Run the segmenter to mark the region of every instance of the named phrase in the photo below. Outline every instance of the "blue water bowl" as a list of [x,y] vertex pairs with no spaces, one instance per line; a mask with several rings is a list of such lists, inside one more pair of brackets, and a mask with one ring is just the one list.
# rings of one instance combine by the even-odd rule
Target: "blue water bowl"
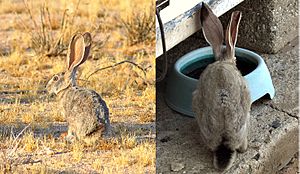
[[[169,107],[185,115],[189,116],[194,117],[194,114],[192,110],[192,93],[195,89],[197,85],[200,74],[204,70],[206,66],[214,61],[212,49],[211,47],[206,47],[197,49],[185,55],[178,60],[175,64],[174,68],[171,73],[167,81],[165,100]],[[253,102],[266,95],[267,94],[272,99],[275,94],[275,90],[271,78],[269,71],[262,57],[255,53],[251,51],[244,49],[240,48],[236,48],[235,52],[237,60],[237,66],[240,71],[245,78],[248,84],[250,90],[251,100]]]

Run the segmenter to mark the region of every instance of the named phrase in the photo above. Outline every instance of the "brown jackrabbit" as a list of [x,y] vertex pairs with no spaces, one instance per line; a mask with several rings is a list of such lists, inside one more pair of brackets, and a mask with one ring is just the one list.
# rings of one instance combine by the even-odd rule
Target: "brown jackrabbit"
[[49,93],[55,93],[59,101],[60,108],[68,123],[68,134],[66,138],[67,141],[72,141],[75,139],[82,139],[87,137],[96,136],[107,135],[110,131],[109,111],[105,102],[98,93],[92,90],[87,89],[76,86],[76,72],[79,66],[87,60],[91,46],[92,39],[90,33],[87,32],[83,34],[77,34],[73,36],[70,42],[68,51],[67,60],[67,64],[66,71],[55,75],[52,78],[48,83],[46,87]]
[[193,94],[193,99],[192,104],[200,129],[200,133],[201,137],[206,144],[214,153],[214,166],[220,170],[226,170],[230,168],[236,157],[236,151],[243,152],[247,150],[247,138],[249,123],[249,119],[251,103],[249,91],[246,82],[239,71],[236,66],[235,48],[238,32],[238,27],[241,17],[241,12],[237,11],[232,13],[230,22],[226,31],[225,42],[226,40],[226,48],[222,45],[224,38],[222,25],[218,18],[213,13],[211,9],[204,3],[202,4],[201,15],[202,29],[206,40],[212,47],[214,55],[216,61],[206,67],[206,68],[200,76],[197,87]]

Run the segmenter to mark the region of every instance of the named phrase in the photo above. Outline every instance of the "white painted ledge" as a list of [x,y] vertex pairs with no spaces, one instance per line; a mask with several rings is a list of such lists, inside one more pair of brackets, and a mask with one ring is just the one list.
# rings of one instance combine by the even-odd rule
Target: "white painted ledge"
[[[173,47],[190,36],[201,28],[200,21],[200,16],[201,2],[203,1],[207,3],[212,9],[214,13],[218,16],[220,16],[234,7],[244,0],[183,0],[170,0],[170,5],[160,11],[160,14],[164,28],[166,42],[166,46],[167,50],[171,49]],[[161,36],[159,26],[156,19],[156,58],[162,54]]]

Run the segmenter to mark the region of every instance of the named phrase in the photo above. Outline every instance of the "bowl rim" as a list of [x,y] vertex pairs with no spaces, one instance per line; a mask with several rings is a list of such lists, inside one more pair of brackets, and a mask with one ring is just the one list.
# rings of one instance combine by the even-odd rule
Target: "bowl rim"
[[[187,66],[199,59],[204,57],[205,56],[206,58],[208,54],[212,56],[213,56],[212,46],[209,46],[205,47],[199,48],[188,53],[183,56],[177,60],[174,66],[174,69],[176,73],[182,77],[187,80],[190,80],[196,82],[199,80],[186,75],[181,72],[182,67],[184,67],[187,63],[188,65]],[[256,68],[251,72],[244,76],[246,78],[254,73],[259,70],[264,63],[264,62],[261,56],[254,52],[243,48],[236,47],[235,49],[235,53],[237,56],[244,57],[253,62],[257,64]],[[203,56],[198,56],[200,55],[198,54],[203,54]]]

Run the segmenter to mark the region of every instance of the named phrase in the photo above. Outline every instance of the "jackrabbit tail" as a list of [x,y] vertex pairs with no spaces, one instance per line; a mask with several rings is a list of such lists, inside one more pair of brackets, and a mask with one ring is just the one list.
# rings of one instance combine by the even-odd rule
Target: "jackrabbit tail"
[[49,93],[55,93],[59,101],[60,108],[68,123],[68,134],[65,140],[72,141],[75,139],[82,139],[88,137],[94,136],[108,135],[110,131],[109,111],[107,106],[105,102],[95,90],[91,90],[79,87],[76,84],[76,72],[79,66],[84,63],[87,59],[89,55],[90,50],[92,41],[91,34],[87,32],[83,34],[75,34],[72,38],[69,44],[68,52],[67,57],[67,63],[66,70],[53,76],[51,80],[47,84],[46,88]]
[[207,42],[211,45],[214,55],[216,61],[206,67],[206,68],[200,76],[196,89],[193,94],[193,99],[192,104],[200,129],[200,134],[202,139],[214,154],[214,158],[213,162],[215,167],[220,170],[226,170],[230,168],[236,157],[236,151],[241,152],[245,152],[247,148],[247,138],[249,123],[249,118],[251,103],[249,91],[246,82],[239,71],[236,66],[235,48],[238,32],[238,28],[241,17],[241,12],[237,11],[233,12],[225,34],[226,47],[222,46],[224,37],[222,24],[212,11],[207,4],[203,3],[201,11],[201,20],[203,33]]

